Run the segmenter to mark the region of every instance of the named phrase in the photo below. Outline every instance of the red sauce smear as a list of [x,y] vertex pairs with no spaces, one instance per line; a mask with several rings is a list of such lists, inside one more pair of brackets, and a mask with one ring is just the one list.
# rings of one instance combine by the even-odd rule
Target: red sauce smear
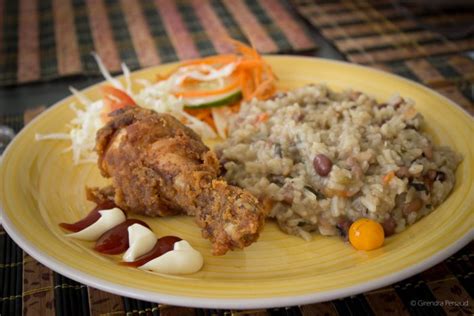
[[144,226],[150,228],[146,223],[140,220],[136,219],[127,219],[126,221],[112,228],[103,234],[96,242],[94,249],[98,252],[111,255],[123,253],[128,249],[129,245],[129,238],[128,227],[134,224],[139,224]]
[[[123,253],[129,248],[128,227],[136,223],[144,226],[150,228],[145,222],[137,219],[127,219],[126,221],[112,228],[103,234],[96,242],[94,249],[98,252],[111,255]],[[173,236],[165,236],[158,239],[152,250],[141,256],[136,261],[130,262],[121,262],[118,264],[134,267],[138,267],[172,250],[173,250],[175,243],[182,240],[181,238]],[[117,207],[113,201],[107,201],[93,208],[86,217],[72,224],[66,223],[60,223],[59,226],[71,232],[78,232],[86,228],[96,222],[101,216],[99,211]]]
[[175,243],[182,240],[181,238],[173,236],[165,236],[158,239],[157,242],[152,250],[145,254],[139,257],[136,261],[130,262],[120,262],[121,265],[136,267],[142,266],[144,264],[164,254],[169,251],[173,250]]
[[61,223],[58,225],[64,229],[74,232],[78,232],[82,230],[96,222],[100,217],[101,216],[99,212],[100,210],[104,210],[111,209],[117,206],[115,204],[113,201],[106,201],[105,203],[99,204],[93,209],[89,213],[86,217],[73,224],[65,223]]

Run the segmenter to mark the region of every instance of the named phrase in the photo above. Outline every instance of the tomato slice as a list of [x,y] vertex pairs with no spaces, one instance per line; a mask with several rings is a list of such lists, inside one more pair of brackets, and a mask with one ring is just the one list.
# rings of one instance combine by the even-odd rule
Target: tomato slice
[[116,100],[115,105],[112,109],[113,110],[126,106],[135,106],[136,104],[134,100],[125,92],[121,90],[108,85],[104,85],[106,86],[102,86],[101,90],[105,97]]
[[78,232],[82,230],[96,222],[100,217],[99,211],[109,209],[116,207],[115,203],[112,201],[107,201],[103,203],[95,206],[89,213],[86,217],[72,224],[68,223],[60,223],[59,226],[69,231],[74,232]]

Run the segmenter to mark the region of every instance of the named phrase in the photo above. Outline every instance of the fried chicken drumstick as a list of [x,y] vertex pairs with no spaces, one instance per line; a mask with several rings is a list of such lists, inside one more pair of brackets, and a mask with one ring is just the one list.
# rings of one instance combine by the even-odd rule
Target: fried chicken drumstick
[[105,199],[113,199],[116,205],[128,212],[133,212],[150,216],[164,216],[178,214],[184,214],[195,216],[197,224],[202,228],[202,235],[213,243],[213,255],[223,255],[230,249],[246,247],[256,240],[263,226],[265,215],[256,198],[245,190],[228,184],[218,178],[219,170],[219,163],[214,152],[204,145],[199,136],[172,116],[137,107],[129,107],[113,113],[109,122],[97,133],[96,150],[99,156],[98,164],[102,175],[112,179],[112,186],[101,189],[89,189],[88,198],[101,204]]

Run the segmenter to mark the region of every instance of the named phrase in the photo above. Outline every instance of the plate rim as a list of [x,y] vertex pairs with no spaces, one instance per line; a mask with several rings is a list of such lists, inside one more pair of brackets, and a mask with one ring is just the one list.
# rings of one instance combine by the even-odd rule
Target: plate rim
[[[132,298],[178,306],[185,306],[197,308],[242,309],[267,308],[311,304],[346,297],[389,285],[414,275],[437,264],[453,254],[474,239],[474,228],[468,231],[461,237],[454,242],[424,260],[406,268],[381,277],[351,286],[328,291],[316,292],[308,294],[258,298],[254,299],[214,298],[209,298],[173,295],[152,291],[143,290],[116,284],[80,271],[65,264],[51,256],[44,254],[27,239],[19,233],[3,209],[3,201],[0,200],[0,213],[2,217],[1,223],[8,235],[27,253],[50,269],[79,282],[107,292]],[[271,55],[263,56],[278,59],[298,59],[315,60],[327,63],[341,64],[345,66],[360,68],[404,81],[440,98],[469,118],[474,123],[474,118],[462,107],[438,92],[412,80],[385,71],[343,61],[317,57],[285,55]],[[40,119],[65,101],[70,95],[56,102],[32,121],[29,125]],[[171,66],[180,62],[173,62],[136,70],[132,73],[138,74],[143,71],[148,71],[159,66]],[[104,80],[80,90],[86,91],[104,83]],[[10,153],[12,146],[8,146],[2,156],[12,155]],[[12,143],[28,129],[27,125],[17,135]],[[121,79],[123,75],[113,77]]]

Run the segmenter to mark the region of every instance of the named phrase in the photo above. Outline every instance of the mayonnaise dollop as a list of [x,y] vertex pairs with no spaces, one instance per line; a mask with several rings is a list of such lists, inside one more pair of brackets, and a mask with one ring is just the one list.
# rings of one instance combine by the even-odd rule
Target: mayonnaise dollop
[[157,237],[155,235],[151,230],[144,226],[139,224],[134,224],[128,227],[129,247],[123,256],[123,261],[128,262],[134,261],[139,257],[149,252],[153,248],[157,241]]
[[113,209],[99,211],[101,216],[96,222],[80,231],[75,233],[67,234],[67,236],[87,241],[95,241],[103,234],[107,231],[125,221],[126,217],[123,211],[118,208],[111,208]]
[[186,240],[182,240],[175,243],[172,251],[170,251],[150,261],[139,267],[139,269],[148,270],[160,273],[169,274],[190,274],[199,271],[203,265],[203,258],[200,252],[196,251]]

